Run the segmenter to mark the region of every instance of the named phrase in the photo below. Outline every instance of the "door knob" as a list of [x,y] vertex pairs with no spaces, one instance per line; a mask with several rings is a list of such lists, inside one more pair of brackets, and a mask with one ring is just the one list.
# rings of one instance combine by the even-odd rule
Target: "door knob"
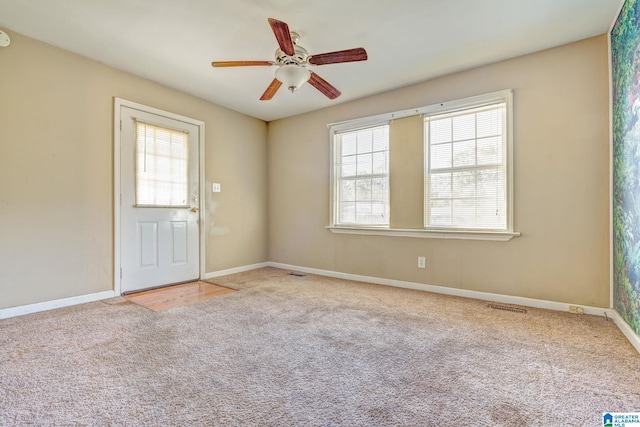
[[199,208],[197,207],[192,207],[191,210],[191,212],[196,212],[196,214],[199,210]]

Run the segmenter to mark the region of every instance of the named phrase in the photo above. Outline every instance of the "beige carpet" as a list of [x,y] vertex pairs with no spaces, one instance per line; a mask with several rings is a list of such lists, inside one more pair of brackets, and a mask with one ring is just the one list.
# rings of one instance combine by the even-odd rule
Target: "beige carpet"
[[603,318],[530,309],[524,314],[490,309],[485,302],[312,276],[294,277],[281,270],[269,268],[215,279],[218,284],[240,290],[225,296],[155,313],[120,298],[0,321],[0,426],[49,425],[134,426],[145,425],[224,426],[363,426],[508,425],[599,426],[603,411],[621,412],[640,411],[640,356],[612,322]]

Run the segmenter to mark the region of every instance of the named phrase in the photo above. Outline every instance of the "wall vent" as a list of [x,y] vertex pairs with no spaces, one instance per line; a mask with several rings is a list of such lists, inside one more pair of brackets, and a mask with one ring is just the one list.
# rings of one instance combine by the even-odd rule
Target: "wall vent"
[[527,312],[527,310],[523,308],[515,306],[506,305],[494,303],[491,303],[487,305],[489,308],[499,310],[513,312],[517,313],[521,313],[523,314]]

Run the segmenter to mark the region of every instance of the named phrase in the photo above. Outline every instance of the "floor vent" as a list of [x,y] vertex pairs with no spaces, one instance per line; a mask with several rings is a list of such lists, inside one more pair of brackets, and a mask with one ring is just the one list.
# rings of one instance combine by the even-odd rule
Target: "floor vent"
[[519,307],[512,306],[493,303],[491,303],[487,306],[492,309],[493,309],[506,311],[518,313],[523,313],[523,314],[527,312],[528,311],[524,309]]
[[295,272],[290,272],[289,275],[297,277],[305,277],[306,275],[306,274]]

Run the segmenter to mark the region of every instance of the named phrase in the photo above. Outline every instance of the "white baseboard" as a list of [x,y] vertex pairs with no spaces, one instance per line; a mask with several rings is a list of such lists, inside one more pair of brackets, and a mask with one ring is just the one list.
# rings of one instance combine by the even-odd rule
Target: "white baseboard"
[[96,301],[109,298],[116,296],[114,290],[102,292],[55,300],[9,308],[0,309],[0,319],[3,319],[28,314],[55,309],[79,304]]
[[442,294],[490,301],[494,302],[561,311],[569,311],[570,306],[578,306],[582,308],[585,314],[600,316],[612,316],[612,310],[605,308],[587,306],[536,299],[483,292],[424,284],[420,283],[410,282],[337,272],[312,268],[302,267],[279,263],[269,262],[269,266],[287,270],[293,270],[311,274],[369,283],[412,289]]
[[249,265],[228,269],[213,272],[205,273],[204,279],[209,279],[222,276],[244,272],[260,268],[268,267],[272,264],[268,262],[260,263]]
[[612,318],[615,323],[621,331],[640,354],[640,338],[631,328],[618,313],[618,312],[612,309]]
[[[569,311],[569,307],[573,304],[498,294],[424,284],[420,283],[366,276],[298,266],[274,262],[263,262],[214,272],[206,273],[204,278],[208,279],[267,267],[271,267],[336,278],[424,291],[455,296],[477,299],[536,308],[547,309],[559,311]],[[114,297],[116,293],[112,290],[97,293],[4,309],[0,309],[0,319],[65,307]],[[614,309],[577,305],[583,309],[585,314],[610,317],[634,347],[640,353],[640,338]]]
[[[0,319],[2,319],[60,308],[85,303],[92,302],[117,296],[114,290],[91,294],[83,295],[61,299],[2,309],[0,309]],[[210,273],[206,273],[204,278],[207,279],[252,270],[264,267],[268,267],[270,263],[264,263],[254,264]]]
[[269,266],[281,269],[299,271],[305,273],[356,281],[425,291],[443,294],[517,305],[529,307],[568,312],[570,306],[575,305],[583,308],[585,314],[600,316],[611,318],[635,349],[640,353],[640,338],[615,310],[611,309],[587,306],[521,297],[452,288],[388,279],[344,273],[272,262],[268,262]]

